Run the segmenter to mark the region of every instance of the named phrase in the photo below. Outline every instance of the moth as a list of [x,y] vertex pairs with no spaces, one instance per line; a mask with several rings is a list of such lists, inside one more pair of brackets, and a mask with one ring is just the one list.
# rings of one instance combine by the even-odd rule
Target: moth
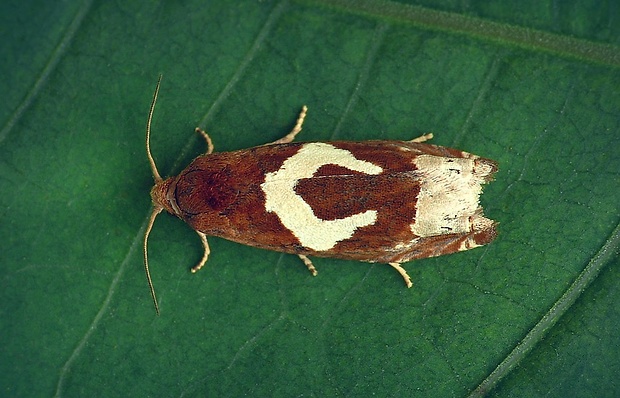
[[402,264],[411,260],[437,256],[471,249],[491,242],[497,235],[496,222],[485,217],[478,200],[484,184],[492,180],[498,168],[496,161],[455,149],[424,143],[432,134],[407,141],[377,140],[373,141],[293,142],[306,117],[307,107],[303,107],[292,131],[277,141],[257,147],[229,152],[215,153],[211,138],[202,130],[195,128],[206,140],[207,152],[196,158],[176,176],[164,179],[160,176],[150,150],[151,121],[161,82],[160,75],[150,107],[146,129],[146,151],[155,182],[151,192],[153,208],[144,237],[144,265],[151,294],[157,313],[159,309],[148,266],[147,241],[156,216],[164,210],[180,218],[196,231],[204,247],[202,259],[190,271],[195,272],[204,267],[210,253],[207,236],[215,236],[254,247],[297,255],[314,276],[318,273],[308,256],[327,257],[389,264],[401,274],[408,288],[413,284]]

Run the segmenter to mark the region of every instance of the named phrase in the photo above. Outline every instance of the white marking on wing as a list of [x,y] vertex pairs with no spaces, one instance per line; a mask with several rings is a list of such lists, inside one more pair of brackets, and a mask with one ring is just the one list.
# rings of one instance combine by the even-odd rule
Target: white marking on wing
[[[325,143],[310,143],[302,146],[296,154],[285,160],[279,170],[265,175],[265,182],[260,185],[266,197],[266,211],[276,213],[283,225],[295,235],[303,246],[318,251],[325,251],[334,247],[338,242],[350,238],[358,228],[374,224],[378,213],[374,210],[369,210],[340,219],[332,220],[324,220],[316,217],[312,208],[294,190],[297,183],[300,179],[309,178],[322,166],[330,164],[337,165],[355,171],[371,175],[378,175],[384,170],[380,167],[369,162],[357,159],[351,152]],[[338,198],[325,198],[325,200],[338,200]]]
[[482,191],[482,184],[487,173],[474,172],[475,158],[451,158],[428,155],[420,155],[413,159],[421,176],[421,187],[416,208],[415,222],[411,226],[412,232],[421,237],[427,237],[448,234],[468,233],[479,226],[473,224],[483,220],[490,221],[480,216],[479,196]]

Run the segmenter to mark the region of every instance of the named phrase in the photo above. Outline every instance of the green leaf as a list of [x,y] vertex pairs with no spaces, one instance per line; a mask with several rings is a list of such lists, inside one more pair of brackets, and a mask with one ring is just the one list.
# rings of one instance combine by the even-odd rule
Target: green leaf
[[[570,5],[556,2],[417,2],[413,5],[386,1],[136,2],[10,2],[0,5],[1,90],[4,100],[0,106],[0,337],[0,391],[7,396],[456,396],[492,394],[496,396],[620,396],[620,324],[619,258],[620,226],[620,12],[614,5],[588,0]],[[162,313],[155,317],[142,266],[142,240],[150,209],[151,176],[144,149],[144,127],[158,74],[164,75],[153,122],[152,149],[162,175],[176,174],[205,147],[192,130],[197,124],[211,134],[217,151],[240,149],[273,141],[289,131],[303,103],[310,108],[300,140],[354,139],[409,139],[432,130],[435,144],[451,146],[497,160],[501,169],[482,197],[487,216],[501,222],[498,240],[481,249],[404,264],[415,284],[410,291],[390,266],[315,258],[320,275],[313,279],[296,257],[247,247],[212,237],[212,254],[205,268],[194,276],[187,270],[201,257],[201,246],[194,232],[176,218],[160,215],[149,240],[150,266]]]

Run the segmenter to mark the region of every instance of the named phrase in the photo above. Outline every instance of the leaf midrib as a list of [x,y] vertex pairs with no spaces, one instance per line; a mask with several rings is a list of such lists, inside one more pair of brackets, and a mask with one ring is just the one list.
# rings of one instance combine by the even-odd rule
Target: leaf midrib
[[417,26],[480,38],[480,39],[514,45],[534,51],[552,52],[563,57],[577,58],[586,61],[620,68],[620,48],[616,46],[577,38],[526,27],[491,21],[486,19],[468,16],[456,13],[431,9],[423,6],[403,4],[391,1],[379,0],[317,0],[316,2],[329,6],[346,10],[351,13],[392,20]]

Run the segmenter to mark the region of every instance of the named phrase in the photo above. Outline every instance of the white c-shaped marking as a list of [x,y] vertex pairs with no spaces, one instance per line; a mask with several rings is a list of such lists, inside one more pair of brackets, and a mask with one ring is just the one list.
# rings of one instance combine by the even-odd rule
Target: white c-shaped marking
[[269,212],[273,212],[277,215],[284,226],[296,237],[303,246],[316,251],[325,251],[334,247],[338,242],[350,238],[358,228],[374,224],[378,213],[374,210],[370,210],[340,219],[332,220],[324,220],[316,217],[310,205],[300,196],[294,190],[298,180],[311,177],[322,166],[330,164],[371,175],[376,175],[382,172],[382,168],[367,161],[359,160],[350,152],[325,143],[309,143],[303,145],[297,153],[284,161],[280,169],[275,172],[266,173],[265,182],[260,185],[266,197],[265,209]]

